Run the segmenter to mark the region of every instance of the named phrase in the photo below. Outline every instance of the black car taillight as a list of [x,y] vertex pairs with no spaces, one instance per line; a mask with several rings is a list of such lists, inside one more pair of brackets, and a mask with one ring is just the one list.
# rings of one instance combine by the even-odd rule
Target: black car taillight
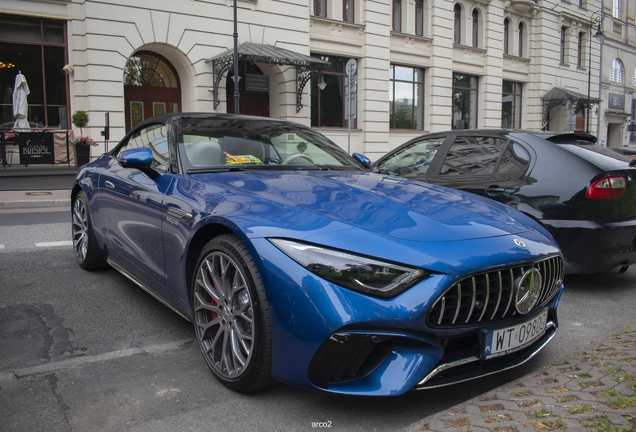
[[597,180],[592,183],[588,189],[586,195],[590,199],[619,199],[624,196],[626,189],[626,178],[622,175],[610,175]]

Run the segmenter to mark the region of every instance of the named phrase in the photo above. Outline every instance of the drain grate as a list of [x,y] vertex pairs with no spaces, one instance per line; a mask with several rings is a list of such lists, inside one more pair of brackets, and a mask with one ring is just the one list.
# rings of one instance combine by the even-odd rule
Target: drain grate
[[31,196],[39,196],[52,195],[52,193],[48,191],[42,191],[38,192],[25,192],[26,195]]

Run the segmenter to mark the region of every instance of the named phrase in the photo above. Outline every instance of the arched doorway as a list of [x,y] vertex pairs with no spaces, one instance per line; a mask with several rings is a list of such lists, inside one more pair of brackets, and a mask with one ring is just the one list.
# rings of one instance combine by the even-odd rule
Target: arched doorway
[[128,131],[137,124],[146,119],[153,116],[171,112],[180,112],[181,106],[181,91],[179,78],[175,69],[166,59],[159,55],[148,51],[139,51],[129,58],[125,66],[124,77],[125,110],[126,120],[126,130]]
[[[259,67],[250,62],[240,61],[238,66],[240,79],[239,84],[240,101],[239,99],[240,114],[269,117],[269,77],[263,74]],[[233,69],[229,69],[226,84],[227,113],[234,113],[234,90]]]

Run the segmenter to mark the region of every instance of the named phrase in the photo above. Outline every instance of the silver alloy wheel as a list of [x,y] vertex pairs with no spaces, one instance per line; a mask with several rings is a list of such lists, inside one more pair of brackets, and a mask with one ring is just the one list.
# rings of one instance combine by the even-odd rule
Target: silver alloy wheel
[[232,258],[223,252],[215,251],[205,257],[198,269],[194,295],[195,327],[204,352],[216,373],[225,378],[236,379],[242,375],[248,367],[252,354],[255,335],[253,305],[246,279],[240,268]]
[[79,262],[84,262],[86,259],[88,251],[88,231],[89,227],[88,218],[88,210],[84,201],[79,197],[75,200],[72,218],[72,231],[74,251]]

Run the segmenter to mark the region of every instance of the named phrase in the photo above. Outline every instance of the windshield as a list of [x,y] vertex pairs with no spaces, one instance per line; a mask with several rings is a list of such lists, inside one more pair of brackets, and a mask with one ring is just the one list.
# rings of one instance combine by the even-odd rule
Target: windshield
[[338,146],[319,133],[302,125],[273,120],[241,118],[188,118],[180,121],[177,130],[177,136],[182,163],[186,172],[226,171],[232,169],[361,169],[357,162]]

